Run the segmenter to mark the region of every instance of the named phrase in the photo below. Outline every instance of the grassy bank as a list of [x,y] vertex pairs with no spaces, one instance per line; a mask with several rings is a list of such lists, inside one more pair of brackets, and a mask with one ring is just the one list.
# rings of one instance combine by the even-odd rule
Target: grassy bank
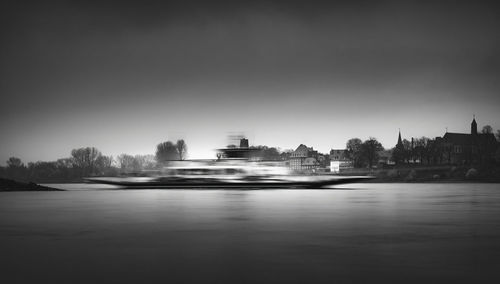
[[479,167],[438,166],[426,167],[397,167],[389,169],[352,169],[342,172],[341,175],[371,175],[377,178],[367,182],[487,182],[500,183],[500,168],[496,167],[483,168]]

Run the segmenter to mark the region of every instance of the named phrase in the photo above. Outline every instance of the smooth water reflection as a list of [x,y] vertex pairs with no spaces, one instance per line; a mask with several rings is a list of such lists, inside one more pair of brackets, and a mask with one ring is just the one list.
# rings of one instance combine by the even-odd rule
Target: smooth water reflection
[[499,276],[500,258],[500,186],[496,184],[354,184],[331,190],[99,190],[93,185],[71,185],[72,189],[88,189],[62,192],[4,193],[0,194],[0,239],[2,278],[12,283],[19,282],[102,283],[147,282],[170,283],[220,283],[225,282],[264,283],[364,283],[368,281],[403,282],[486,282]]

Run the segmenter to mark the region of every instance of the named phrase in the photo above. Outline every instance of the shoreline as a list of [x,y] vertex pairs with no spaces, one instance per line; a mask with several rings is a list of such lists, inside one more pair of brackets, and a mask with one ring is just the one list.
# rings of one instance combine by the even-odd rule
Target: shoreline
[[30,191],[38,191],[36,192],[45,191],[66,191],[64,190],[40,185],[35,183],[29,182],[28,183],[16,181],[9,179],[0,178],[0,192],[9,192]]

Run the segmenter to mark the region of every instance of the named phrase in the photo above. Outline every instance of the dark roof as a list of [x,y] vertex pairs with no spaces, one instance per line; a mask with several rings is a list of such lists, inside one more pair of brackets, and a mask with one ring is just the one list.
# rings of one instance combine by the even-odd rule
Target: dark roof
[[466,145],[470,145],[472,140],[471,139],[472,135],[471,134],[453,133],[447,132],[443,137],[444,140],[449,143],[455,144]]
[[478,143],[483,145],[488,144],[495,144],[497,143],[495,137],[492,133],[478,133],[475,138],[472,134],[454,133],[447,132],[443,137],[443,138],[447,143],[451,143],[457,145],[470,145],[474,143]]
[[304,150],[309,150],[309,149],[306,145],[302,144],[300,144],[296,149],[295,151],[303,150],[306,149]]

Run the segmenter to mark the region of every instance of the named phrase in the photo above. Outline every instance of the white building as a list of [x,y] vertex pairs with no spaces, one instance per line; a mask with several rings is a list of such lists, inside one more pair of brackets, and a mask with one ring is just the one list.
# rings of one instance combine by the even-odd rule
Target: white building
[[342,149],[332,149],[330,152],[330,172],[334,173],[338,173],[342,171],[343,170],[353,168],[353,164],[352,160],[347,157],[347,153],[346,150]]

